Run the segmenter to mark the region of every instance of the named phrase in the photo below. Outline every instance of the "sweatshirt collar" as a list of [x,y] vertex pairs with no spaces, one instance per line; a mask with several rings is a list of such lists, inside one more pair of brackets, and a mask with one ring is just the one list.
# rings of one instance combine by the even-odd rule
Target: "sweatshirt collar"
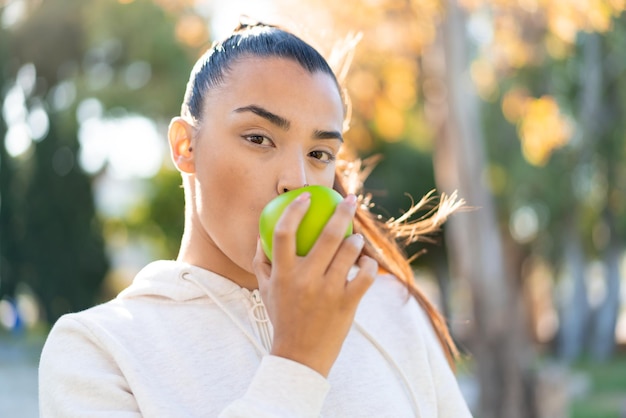
[[228,279],[215,273],[193,265],[173,260],[161,260],[150,263],[137,274],[131,285],[119,294],[118,298],[127,299],[148,296],[161,297],[175,301],[184,301],[206,297],[205,292],[192,282],[183,279],[183,275],[192,275],[194,279],[209,289],[216,295],[222,297],[236,293],[242,293],[242,289],[239,285]]

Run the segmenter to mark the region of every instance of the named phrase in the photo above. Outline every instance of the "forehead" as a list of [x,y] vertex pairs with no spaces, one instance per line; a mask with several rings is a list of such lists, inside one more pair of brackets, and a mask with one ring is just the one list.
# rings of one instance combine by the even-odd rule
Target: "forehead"
[[233,109],[252,104],[265,106],[274,111],[283,113],[287,116],[297,110],[301,111],[306,110],[313,112],[321,119],[344,119],[344,108],[339,89],[335,80],[331,75],[321,71],[310,72],[295,61],[287,58],[246,56],[237,59],[229,65],[220,85],[210,90],[206,98],[204,111],[210,113],[218,107],[224,107]]

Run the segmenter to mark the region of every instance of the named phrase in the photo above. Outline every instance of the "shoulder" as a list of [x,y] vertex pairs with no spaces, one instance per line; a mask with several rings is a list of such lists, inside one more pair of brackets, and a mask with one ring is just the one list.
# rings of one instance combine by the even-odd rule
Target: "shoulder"
[[54,348],[71,347],[73,350],[64,350],[74,352],[77,347],[82,346],[96,346],[101,345],[103,325],[107,323],[118,321],[123,317],[125,312],[128,316],[128,311],[115,300],[79,312],[66,314],[62,316],[56,321],[48,335],[46,341],[44,348],[44,352]]
[[390,274],[378,276],[373,284],[364,297],[357,312],[356,319],[357,326],[364,328],[374,335],[377,339],[389,341],[394,345],[401,345],[411,350],[423,351],[429,356],[435,356],[439,359],[445,359],[443,348],[436,334],[432,323],[427,313],[416,299],[410,292],[406,284]]
[[131,391],[123,375],[116,357],[120,350],[111,350],[113,338],[107,337],[107,329],[97,327],[93,317],[106,314],[110,305],[105,304],[78,313],[66,314],[56,321],[47,338],[40,357],[38,375],[40,409],[43,416],[86,416],[91,414],[82,408],[103,407],[107,404],[119,411],[137,411],[137,407]]
[[391,274],[378,275],[374,282],[363,298],[361,305],[363,313],[370,313],[379,317],[383,314],[382,318],[391,317],[398,319],[422,320],[425,314],[422,310],[417,301],[411,294],[407,285]]
[[423,313],[421,308],[405,284],[391,274],[387,274],[378,276],[363,298],[357,311],[356,322],[383,335],[415,335],[422,332]]
[[111,300],[94,306],[79,312],[69,313],[62,316],[57,320],[52,329],[63,327],[70,325],[92,328],[94,324],[100,324],[114,321],[131,319],[133,315],[129,306],[129,301],[117,298]]
[[39,379],[47,385],[58,377],[79,373],[79,369],[84,369],[85,364],[92,367],[96,363],[104,367],[112,362],[102,336],[106,334],[102,332],[95,325],[94,316],[99,315],[106,309],[102,305],[80,312],[63,315],[55,323],[47,337],[41,355],[39,365]]

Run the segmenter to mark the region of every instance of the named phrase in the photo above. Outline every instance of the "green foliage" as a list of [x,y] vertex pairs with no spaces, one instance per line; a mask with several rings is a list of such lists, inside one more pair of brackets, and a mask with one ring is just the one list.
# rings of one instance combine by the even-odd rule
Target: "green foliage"
[[[92,305],[108,267],[102,236],[96,219],[90,181],[75,163],[77,147],[75,132],[66,133],[59,129],[52,117],[50,131],[44,140],[36,145],[31,155],[15,160],[8,156],[2,143],[0,164],[3,168],[0,192],[2,203],[1,232],[2,280],[0,284],[0,296],[13,297],[18,283],[25,283],[37,294],[44,309],[46,318],[52,322],[65,313],[82,309]],[[0,129],[0,137],[5,137]]]
[[623,354],[606,363],[602,364],[586,361],[578,363],[573,369],[578,373],[582,373],[590,379],[590,392],[579,398],[573,400],[570,410],[572,418],[616,418],[621,417],[626,406],[624,396],[626,392],[626,359]]
[[[138,0],[125,5],[113,4],[108,0],[89,1],[90,7],[85,9],[82,17],[85,27],[90,29],[86,34],[89,47],[85,60],[91,60],[91,64],[103,64],[111,68],[114,74],[110,84],[105,88],[89,91],[89,86],[84,77],[81,85],[85,95],[96,95],[107,109],[119,107],[157,119],[168,118],[178,114],[189,72],[197,51],[186,47],[177,42],[175,36],[176,16],[169,15],[151,0]],[[138,88],[129,88],[126,78],[131,65],[138,62],[147,63],[150,67],[150,78],[147,84]]]
[[[383,157],[366,180],[364,187],[365,193],[371,193],[373,203],[372,212],[381,216],[382,221],[394,218],[399,218],[413,205],[428,193],[436,188],[434,177],[433,162],[430,154],[419,151],[408,139],[395,143],[379,141],[375,153]],[[406,246],[405,251],[408,256],[412,256],[418,253],[426,252],[416,258],[413,264],[417,266],[425,266],[432,271],[437,269],[437,264],[441,262],[441,257],[445,257],[443,242],[445,234],[441,233],[432,238],[432,242],[417,242]],[[415,215],[415,218],[427,214],[427,209]]]
[[146,239],[151,243],[156,257],[167,259],[173,259],[177,256],[184,227],[184,196],[182,185],[181,176],[179,172],[169,167],[163,167],[151,180],[148,186],[148,192],[149,198],[137,205],[123,219],[114,221],[123,223],[130,233]]
[[75,163],[78,144],[75,135],[60,135],[53,121],[50,132],[45,140],[37,144],[34,157],[34,171],[27,187],[24,191],[24,207],[21,213],[24,230],[23,241],[16,243],[21,247],[22,261],[19,271],[22,280],[30,285],[39,297],[45,309],[47,319],[53,321],[66,312],[84,309],[93,305],[108,266],[100,225],[95,213],[90,180]]
[[383,155],[383,157],[366,181],[365,186],[365,191],[371,193],[375,204],[374,211],[386,218],[396,218],[402,215],[404,210],[408,209],[412,204],[418,201],[427,193],[435,188],[432,160],[430,155],[419,152],[406,141],[395,143],[381,142],[375,153]]
[[[13,295],[16,286],[14,268],[13,264],[10,260],[18,260],[18,254],[17,250],[13,243],[16,239],[17,230],[14,221],[15,206],[13,197],[17,188],[13,181],[10,180],[14,178],[14,167],[7,154],[4,144],[6,129],[6,124],[0,112],[0,298],[5,295]],[[7,35],[4,30],[0,27],[0,63],[6,63],[8,59],[8,47],[6,43]],[[0,64],[0,92],[4,91],[4,87],[8,76],[8,66]]]
[[[511,88],[522,88],[535,98],[548,95],[556,98],[560,108],[574,123],[573,136],[568,145],[555,151],[545,166],[533,166],[525,160],[519,150],[517,127],[504,119],[501,100],[484,104],[483,124],[491,164],[504,168],[500,173],[506,176],[505,187],[494,192],[502,225],[505,229],[514,211],[522,205],[532,205],[539,215],[540,227],[538,235],[527,245],[530,250],[556,263],[560,257],[560,240],[569,223],[576,222],[577,231],[584,237],[587,254],[597,256],[602,249],[593,238],[602,217],[602,211],[609,205],[616,218],[622,220],[625,208],[624,182],[626,178],[621,162],[625,155],[624,120],[621,116],[626,105],[624,59],[623,45],[626,41],[626,20],[621,17],[614,20],[614,29],[604,34],[579,34],[577,43],[571,54],[561,59],[554,59],[547,56],[541,63],[517,69],[500,82],[502,97]],[[592,63],[601,74],[599,89],[601,107],[596,115],[585,114],[586,89],[590,83],[588,49],[585,44],[591,36],[598,37],[601,61]],[[620,221],[616,231],[624,236],[626,223]]]
[[[9,156],[4,148],[5,126],[0,119],[0,296],[12,297],[18,283],[27,283],[40,299],[47,320],[53,322],[61,314],[86,308],[98,301],[102,283],[109,267],[100,217],[96,216],[90,178],[78,166],[79,144],[77,138],[80,121],[75,117],[78,104],[85,98],[97,98],[103,105],[106,115],[132,113],[150,116],[159,123],[178,113],[188,74],[197,51],[178,43],[174,34],[178,18],[149,0],[139,0],[126,4],[104,0],[60,0],[53,2],[43,2],[33,7],[26,19],[0,35],[0,92],[4,93],[19,68],[28,63],[34,64],[38,77],[35,89],[27,98],[26,108],[42,102],[50,120],[49,134],[40,142],[33,143],[31,151],[16,159]],[[153,241],[159,255],[172,258],[180,241],[183,220],[180,176],[176,171],[164,169],[151,184],[148,193],[152,197],[121,222],[140,236]],[[52,106],[52,90],[61,82],[70,82],[76,89],[76,97],[69,108],[57,109]],[[143,81],[131,80],[138,63],[143,72]]]

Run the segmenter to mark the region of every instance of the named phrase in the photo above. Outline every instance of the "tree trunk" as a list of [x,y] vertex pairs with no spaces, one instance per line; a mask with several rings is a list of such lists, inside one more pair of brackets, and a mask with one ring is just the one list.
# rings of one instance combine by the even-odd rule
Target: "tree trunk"
[[[605,297],[603,302],[597,310],[593,320],[591,331],[592,337],[590,348],[592,358],[597,361],[606,361],[611,357],[615,349],[615,329],[620,308],[620,258],[623,250],[622,231],[618,231],[619,226],[617,220],[624,214],[617,209],[611,196],[615,192],[620,192],[620,169],[623,165],[621,149],[621,140],[616,141],[614,132],[607,132],[606,123],[601,123],[604,128],[603,143],[598,145],[596,150],[606,160],[607,198],[602,215],[604,224],[609,232],[608,241],[604,249]],[[607,61],[601,58],[608,55],[611,51],[604,51],[601,39],[596,35],[597,39],[594,46],[595,54],[591,59],[595,59],[599,74],[597,77],[603,82],[599,90],[609,97],[603,97],[599,100],[602,107],[596,114],[608,119],[619,120],[623,112],[622,98],[618,89],[613,88],[619,76],[614,74],[609,68],[600,68]],[[619,138],[623,135],[620,128],[613,126]]]
[[621,278],[620,271],[621,242],[617,234],[614,219],[609,209],[605,209],[604,217],[610,232],[610,238],[604,255],[606,287],[606,296],[597,313],[595,322],[592,330],[593,336],[591,343],[591,353],[594,360],[599,361],[607,361],[612,355],[615,348],[615,330],[620,304],[620,282]]
[[424,58],[425,76],[445,93],[427,99],[427,113],[439,130],[435,151],[435,172],[438,189],[448,193],[456,189],[476,210],[453,217],[446,230],[452,269],[456,277],[468,281],[472,292],[474,329],[469,348],[477,364],[477,375],[480,387],[480,402],[478,415],[484,418],[516,418],[537,416],[533,391],[534,375],[532,371],[533,351],[524,325],[522,296],[508,273],[493,200],[481,181],[485,165],[485,155],[479,115],[480,103],[471,89],[471,83],[467,76],[469,63],[465,32],[465,18],[455,1],[448,1],[447,20],[443,26],[442,36],[429,54]]
[[438,250],[437,253],[434,257],[434,272],[440,294],[440,302],[439,311],[447,318],[449,318],[451,314],[450,305],[450,276],[446,257]]
[[[566,289],[565,296],[560,308],[560,322],[558,352],[559,357],[567,361],[576,360],[583,352],[591,314],[588,299],[585,276],[586,262],[578,226],[582,220],[578,207],[584,198],[579,191],[572,203],[574,207],[573,212],[565,226],[563,247],[565,263],[567,271],[566,287],[571,285],[571,289]],[[579,130],[582,140],[582,145],[578,160],[573,170],[588,167],[592,159],[592,155],[601,135],[601,125],[603,79],[602,66],[603,61],[601,40],[600,35],[593,33],[580,34],[582,47],[582,64],[579,76],[580,92],[578,100],[578,110]],[[573,189],[571,193],[576,194],[577,190]]]
[[582,353],[584,346],[584,337],[590,313],[585,276],[586,264],[580,236],[573,221],[569,222],[564,237],[564,260],[565,274],[563,286],[562,299],[560,305],[560,319],[558,351],[559,357],[569,362],[578,358]]

